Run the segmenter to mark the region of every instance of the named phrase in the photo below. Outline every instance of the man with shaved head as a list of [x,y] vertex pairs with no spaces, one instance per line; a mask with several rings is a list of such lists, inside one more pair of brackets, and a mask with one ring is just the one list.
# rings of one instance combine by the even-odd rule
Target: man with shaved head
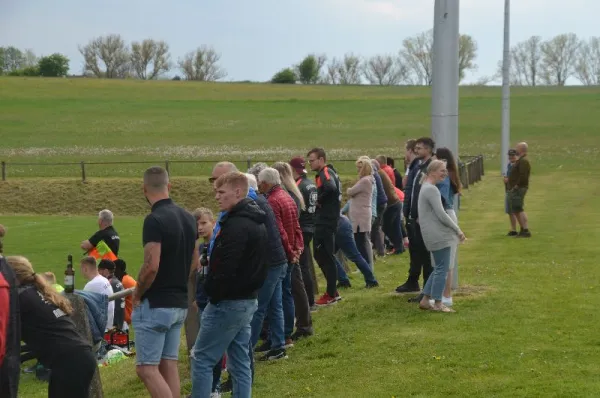
[[145,218],[143,228],[144,260],[137,279],[137,285],[132,302],[133,306],[132,321],[136,334],[136,371],[152,397],[180,397],[180,382],[177,365],[179,350],[181,329],[186,317],[188,305],[187,284],[191,269],[197,269],[199,261],[199,254],[195,247],[198,233],[195,218],[187,211],[174,203],[169,197],[170,185],[168,173],[162,167],[154,166],[145,171],[143,181],[143,192],[152,209],[150,214]]
[[521,229],[516,237],[523,238],[527,238],[531,237],[531,233],[528,228],[528,219],[524,209],[524,199],[529,186],[529,180],[531,168],[527,155],[528,151],[528,144],[525,142],[520,142],[515,148],[517,153],[518,159],[512,167],[508,179],[507,187],[508,191],[508,206],[510,214],[514,214],[519,224]]

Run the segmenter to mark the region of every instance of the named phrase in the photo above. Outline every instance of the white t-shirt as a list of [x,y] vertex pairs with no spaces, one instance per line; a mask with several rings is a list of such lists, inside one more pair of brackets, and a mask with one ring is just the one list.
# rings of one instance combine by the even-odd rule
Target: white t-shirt
[[[106,295],[109,296],[113,294],[113,290],[110,283],[107,278],[106,278],[101,275],[97,275],[84,286],[84,291],[88,291]],[[107,329],[112,328],[114,320],[114,301],[110,301],[108,305],[108,310]]]

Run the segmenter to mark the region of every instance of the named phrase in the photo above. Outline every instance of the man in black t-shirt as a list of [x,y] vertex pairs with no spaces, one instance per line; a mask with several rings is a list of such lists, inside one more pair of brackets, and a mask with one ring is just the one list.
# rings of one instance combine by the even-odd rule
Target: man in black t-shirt
[[177,365],[181,331],[188,309],[187,284],[191,270],[197,270],[199,262],[199,254],[195,247],[198,234],[195,220],[192,214],[174,203],[169,197],[170,185],[167,171],[160,167],[150,167],[144,174],[144,193],[148,202],[152,207],[151,213],[145,218],[143,228],[144,261],[137,279],[137,286],[132,300],[133,304],[132,323],[136,333],[136,372],[152,396],[165,397],[180,395],[180,383]]
[[[124,289],[120,280],[114,275],[116,265],[112,260],[103,259],[98,263],[98,273],[108,279],[112,287],[113,293],[118,293]],[[114,312],[113,325],[107,325],[108,330],[113,326],[121,331],[124,326],[125,298],[122,298],[114,300]]]
[[113,226],[113,213],[109,210],[106,209],[99,212],[98,222],[99,230],[87,240],[83,241],[81,244],[81,248],[87,252],[96,247],[100,241],[104,241],[114,254],[116,256],[118,256],[120,241],[119,235]]

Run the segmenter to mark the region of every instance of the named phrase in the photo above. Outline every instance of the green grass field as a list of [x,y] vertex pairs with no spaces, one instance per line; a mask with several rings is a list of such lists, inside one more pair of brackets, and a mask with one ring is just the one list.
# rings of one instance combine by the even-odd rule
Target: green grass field
[[[406,276],[408,257],[387,258],[374,266],[382,288],[366,291],[354,273],[355,284],[338,306],[322,309],[313,316],[317,334],[289,351],[289,360],[258,365],[254,397],[391,397],[412,396],[595,397],[600,386],[597,362],[600,340],[597,336],[600,272],[597,267],[600,213],[600,172],[596,169],[600,140],[596,126],[600,103],[600,89],[570,88],[513,89],[512,141],[525,140],[530,144],[533,173],[526,204],[534,237],[524,241],[505,237],[508,225],[503,209],[503,189],[499,174],[500,88],[461,88],[461,153],[486,155],[486,178],[464,194],[459,222],[470,240],[459,249],[461,290],[456,297],[457,314],[422,313],[412,303],[390,293]],[[112,82],[86,80],[0,79],[0,129],[2,142],[0,160],[38,162],[133,159],[243,158],[247,151],[271,159],[303,152],[317,143],[331,149],[339,158],[381,152],[398,156],[403,139],[428,134],[430,91],[419,88],[340,87],[291,87],[226,84],[207,85],[171,82]],[[4,246],[7,254],[27,254],[39,271],[51,270],[62,276],[67,253],[79,254],[78,243],[94,232],[96,210],[103,200],[120,208],[115,224],[122,238],[122,254],[135,274],[141,262],[141,231],[143,206],[138,179],[124,180],[141,174],[143,167],[106,167],[97,176],[121,176],[117,179],[98,179],[85,186],[75,179],[20,179],[16,176],[78,176],[65,168],[26,168],[0,186],[0,222],[9,228]],[[132,360],[101,370],[105,397],[147,397],[136,376]],[[207,199],[206,186],[191,179],[177,180],[181,195],[199,197],[181,200],[190,208]],[[24,374],[20,392],[23,397],[46,397],[45,386]],[[181,371],[184,393],[190,390],[187,362],[182,359]],[[201,176],[206,170],[181,168],[181,175]],[[64,206],[40,207],[39,202],[52,200]]]

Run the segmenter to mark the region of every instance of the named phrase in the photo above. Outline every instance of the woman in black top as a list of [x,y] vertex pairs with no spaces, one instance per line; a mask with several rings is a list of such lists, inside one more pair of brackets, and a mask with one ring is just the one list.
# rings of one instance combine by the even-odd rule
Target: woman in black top
[[15,273],[18,285],[21,322],[21,338],[31,349],[41,363],[51,370],[48,394],[49,398],[80,398],[88,396],[92,378],[97,368],[97,363],[91,351],[91,344],[78,333],[70,315],[73,309],[69,301],[63,296],[58,294],[46,281],[42,276],[35,273],[30,262],[26,258],[19,256],[8,256],[6,260]]

